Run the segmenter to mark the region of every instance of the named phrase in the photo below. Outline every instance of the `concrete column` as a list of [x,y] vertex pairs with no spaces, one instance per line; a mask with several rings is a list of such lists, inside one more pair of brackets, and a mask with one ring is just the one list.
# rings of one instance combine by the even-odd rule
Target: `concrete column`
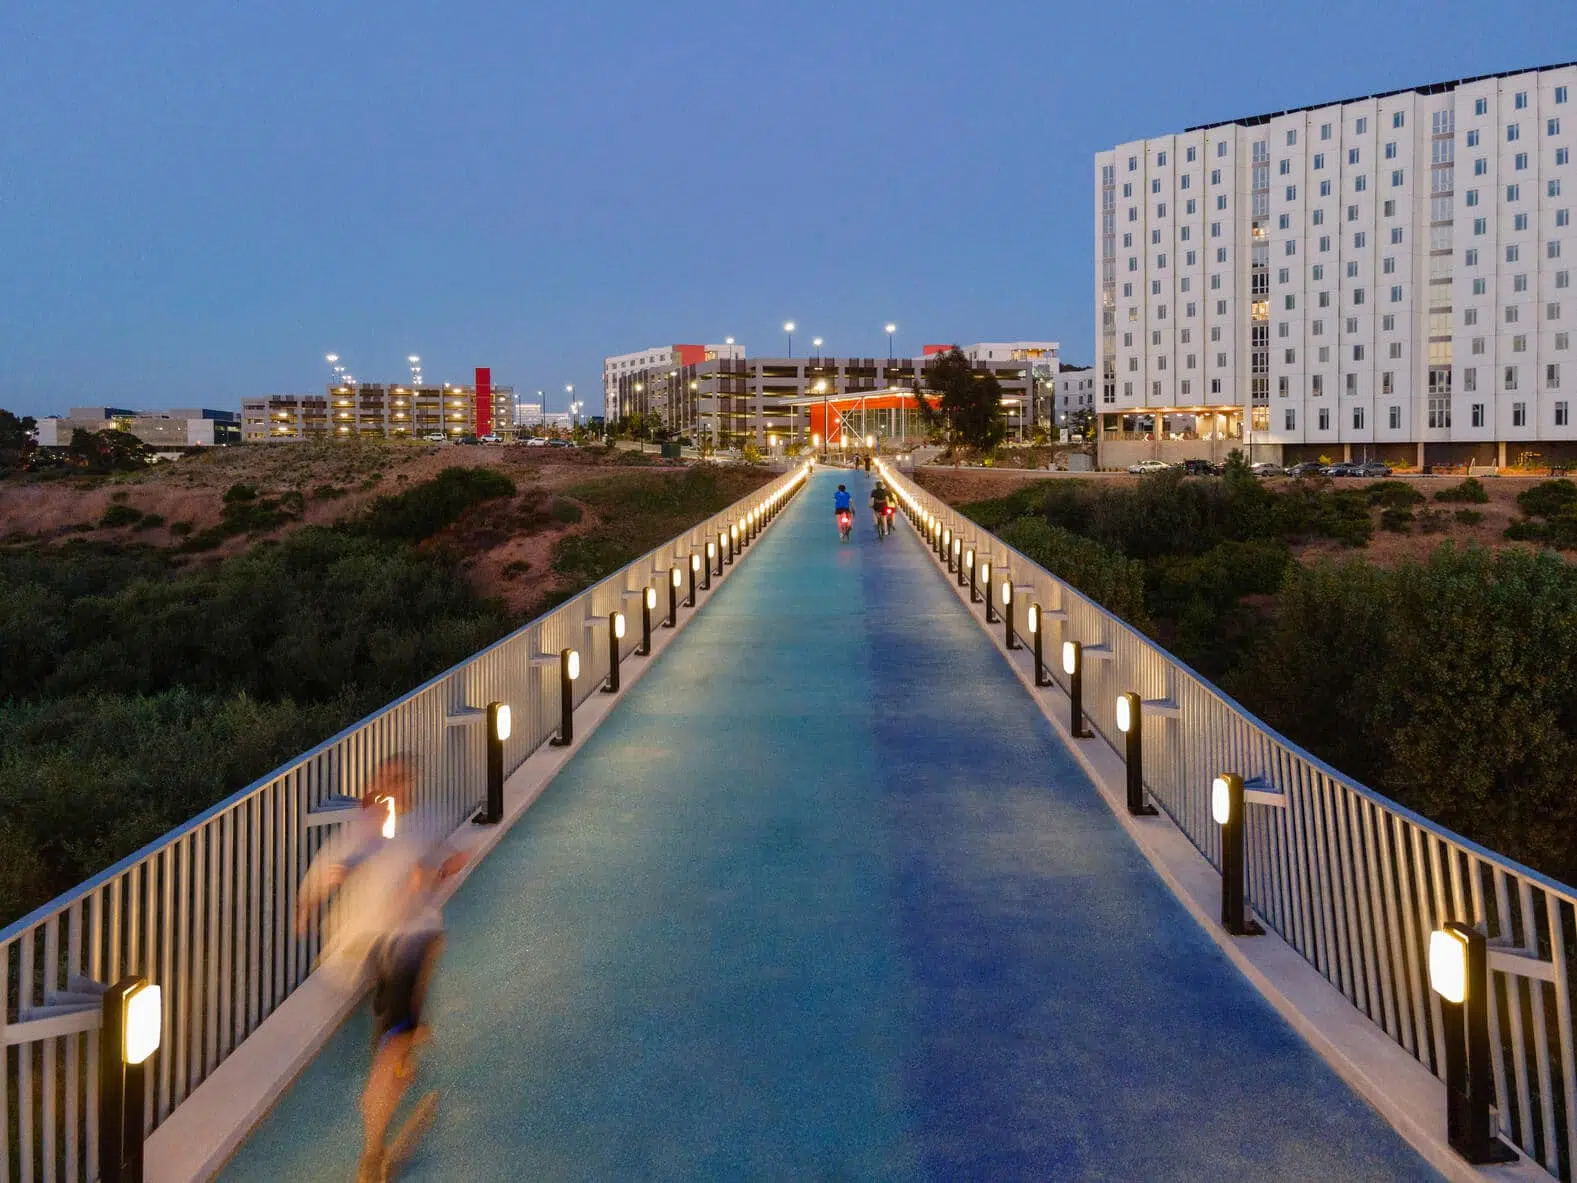
[[1503,468],[1507,465],[1506,453],[1507,445],[1505,441],[1500,441],[1497,445],[1497,467]]
[[1350,442],[1342,445],[1342,463],[1350,462],[1352,458],[1352,450]]
[[1421,470],[1425,463],[1425,444],[1421,441],[1416,444],[1416,466]]

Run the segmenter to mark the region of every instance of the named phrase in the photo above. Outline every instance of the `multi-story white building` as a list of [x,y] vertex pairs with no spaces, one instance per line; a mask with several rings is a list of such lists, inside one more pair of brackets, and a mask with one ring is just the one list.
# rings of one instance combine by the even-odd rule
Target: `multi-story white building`
[[1068,425],[1070,417],[1080,412],[1094,412],[1095,406],[1096,370],[1089,366],[1071,366],[1059,370],[1055,384],[1055,395],[1052,410],[1052,420],[1058,428]]
[[1406,462],[1514,463],[1526,452],[1549,460],[1576,457],[1577,293],[1569,282],[1577,257],[1571,210],[1577,203],[1577,63],[1437,84],[1204,126],[1099,152],[1095,161],[1095,279],[1101,461],[1107,468],[1144,456],[1219,456],[1243,446],[1257,459],[1368,455]]
[[637,383],[644,389],[652,378],[661,378],[686,366],[709,360],[728,359],[743,359],[746,349],[730,338],[722,345],[667,345],[604,358],[604,417],[606,422],[612,423],[627,415]]

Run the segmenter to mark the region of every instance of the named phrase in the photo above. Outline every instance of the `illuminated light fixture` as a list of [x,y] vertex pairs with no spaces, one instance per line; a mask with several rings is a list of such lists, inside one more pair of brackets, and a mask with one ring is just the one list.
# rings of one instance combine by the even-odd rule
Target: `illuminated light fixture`
[[144,1178],[145,1109],[147,1093],[147,1062],[162,1045],[163,1003],[161,988],[140,976],[128,975],[105,991],[101,1005],[99,1117],[100,1179],[108,1183],[130,1183]]
[[1477,928],[1456,920],[1431,933],[1427,952],[1430,987],[1439,998],[1444,1046],[1448,1145],[1468,1163],[1484,1165],[1516,1161],[1517,1153],[1495,1135],[1491,1109],[1494,1099],[1489,1023],[1489,979],[1487,939]]
[[397,836],[398,828],[396,800],[392,795],[386,795],[380,798],[385,807],[385,816],[380,828],[381,836],[387,840],[391,840]]
[[954,571],[954,564],[956,553],[953,544],[953,537],[950,528],[945,528],[943,534],[943,548],[947,563],[947,569],[950,574]]
[[626,631],[625,618],[622,612],[614,611],[608,616],[609,634],[609,650],[610,672],[602,688],[604,693],[617,693],[620,688],[620,675],[621,643]]
[[706,550],[707,558],[707,580],[705,586],[709,591],[711,584],[711,580],[714,564],[716,574],[720,576],[722,572],[721,548],[724,543],[724,535],[720,533],[717,541],[708,541]]
[[739,530],[737,524],[731,522],[728,532],[729,539],[727,561],[729,565],[733,565],[739,549]]
[[670,568],[670,577],[668,582],[669,602],[668,615],[662,627],[670,629],[676,627],[678,606],[678,592],[682,582],[683,574],[681,567],[675,565]]
[[1001,613],[1004,624],[1005,645],[1008,650],[1016,650],[1022,647],[1017,640],[1015,635],[1013,601],[1013,588],[1010,578],[1004,578],[1000,585],[1002,606]]
[[1118,729],[1125,737],[1126,787],[1126,803],[1129,814],[1133,816],[1154,816],[1158,811],[1146,802],[1143,779],[1142,702],[1139,694],[1130,691],[1120,694],[1116,701],[1116,722]]
[[965,550],[965,564],[967,571],[967,584],[969,591],[969,603],[978,603],[978,596],[976,588],[976,560],[974,547],[970,547]]
[[644,589],[642,596],[642,641],[637,651],[637,655],[648,656],[652,651],[652,613],[656,605],[656,589],[649,585]]
[[950,572],[956,570],[961,586],[963,582],[962,545],[961,537],[954,535],[952,543],[952,550],[948,568]]
[[502,819],[503,809],[504,759],[504,743],[512,734],[512,715],[509,705],[495,701],[489,703],[486,709],[486,794],[484,808],[473,820],[478,824],[498,824]]
[[989,561],[981,561],[979,565],[978,578],[984,589],[985,618],[986,624],[995,623],[997,619],[993,603],[991,577],[991,565]]
[[580,673],[580,656],[577,650],[565,647],[560,654],[561,719],[559,733],[549,741],[551,746],[568,746],[573,743],[573,711],[574,707],[573,686]]
[[1245,882],[1246,866],[1245,791],[1242,777],[1234,773],[1224,773],[1213,779],[1211,793],[1211,816],[1220,828],[1222,889],[1221,902],[1221,922],[1226,931],[1237,936],[1261,935],[1264,930],[1247,912]]
[[1081,642],[1073,640],[1064,640],[1062,648],[1062,667],[1069,680],[1070,714],[1070,728],[1073,738],[1082,739],[1092,737],[1092,732],[1085,726],[1082,705],[1082,679],[1083,651]]
[[698,553],[692,552],[689,559],[689,577],[688,594],[686,606],[692,608],[696,607],[697,599],[697,583],[702,559]]
[[1033,662],[1035,673],[1035,686],[1040,687],[1047,687],[1055,684],[1046,672],[1043,656],[1044,623],[1041,606],[1036,602],[1031,602],[1026,615],[1026,626],[1032,638]]

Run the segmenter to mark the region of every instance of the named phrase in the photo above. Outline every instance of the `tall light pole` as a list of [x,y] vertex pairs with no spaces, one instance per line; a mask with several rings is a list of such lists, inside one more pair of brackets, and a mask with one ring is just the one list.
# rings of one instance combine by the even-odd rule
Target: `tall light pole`
[[823,342],[822,338],[817,337],[813,339],[813,347],[816,351],[815,356],[819,358],[821,349]]
[[897,326],[890,322],[885,325],[885,330],[889,338],[889,361],[894,360],[894,348],[893,341]]
[[783,327],[787,336],[788,346],[787,356],[793,357],[792,344],[792,335],[796,327],[794,321],[787,321]]
[[422,380],[421,357],[412,353],[407,359],[410,369],[412,387],[413,391],[421,386]]
[[823,379],[816,382],[815,390],[823,395],[823,432],[822,436],[823,460],[827,458],[827,450],[830,445],[830,421],[828,417],[828,391],[827,382]]
[[573,384],[566,384],[565,389],[567,396],[568,409],[572,416],[572,429],[574,416],[573,403],[573,396],[574,388]]

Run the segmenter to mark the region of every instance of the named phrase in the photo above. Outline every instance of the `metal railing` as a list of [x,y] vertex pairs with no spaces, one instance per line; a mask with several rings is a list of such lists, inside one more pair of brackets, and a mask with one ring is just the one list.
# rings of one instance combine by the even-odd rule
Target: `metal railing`
[[[645,587],[658,588],[658,616],[666,615],[668,571],[700,552],[753,510],[774,511],[797,490],[807,472],[796,468],[214,806],[192,820],[0,932],[0,1156],[13,1180],[88,1181],[98,1177],[99,1008],[94,986],[139,973],[162,987],[164,1041],[150,1063],[144,1119],[151,1132],[311,974],[323,940],[321,911],[299,937],[294,924],[298,884],[330,830],[320,809],[357,796],[380,762],[397,754],[414,754],[419,766],[415,805],[436,809],[454,827],[476,814],[485,793],[485,737],[480,727],[464,726],[490,701],[510,703],[514,723],[505,747],[506,775],[555,734],[560,720],[559,670],[531,660],[572,647],[583,655],[575,702],[596,693],[610,671],[608,614],[618,610],[637,621]],[[621,658],[640,645],[640,629],[626,628]]]
[[1083,706],[1089,725],[1120,754],[1125,749],[1116,722],[1117,695],[1131,691],[1157,709],[1146,712],[1144,769],[1146,791],[1214,867],[1221,869],[1219,829],[1210,816],[1210,788],[1215,775],[1235,771],[1260,789],[1247,813],[1247,893],[1254,912],[1391,1039],[1442,1080],[1445,1056],[1439,997],[1429,988],[1426,948],[1430,933],[1449,919],[1478,924],[1490,938],[1490,1030],[1496,1112],[1502,1135],[1558,1179],[1573,1181],[1577,1136],[1577,1092],[1572,1003],[1577,963],[1577,891],[1449,831],[1344,775],[1286,739],[1141,633],[888,466],[885,474],[923,535],[929,516],[991,563],[993,584],[1010,577],[1020,629],[1031,601],[1044,610],[1047,670],[1065,691],[1068,684],[1056,656],[1064,638],[1083,643]]

